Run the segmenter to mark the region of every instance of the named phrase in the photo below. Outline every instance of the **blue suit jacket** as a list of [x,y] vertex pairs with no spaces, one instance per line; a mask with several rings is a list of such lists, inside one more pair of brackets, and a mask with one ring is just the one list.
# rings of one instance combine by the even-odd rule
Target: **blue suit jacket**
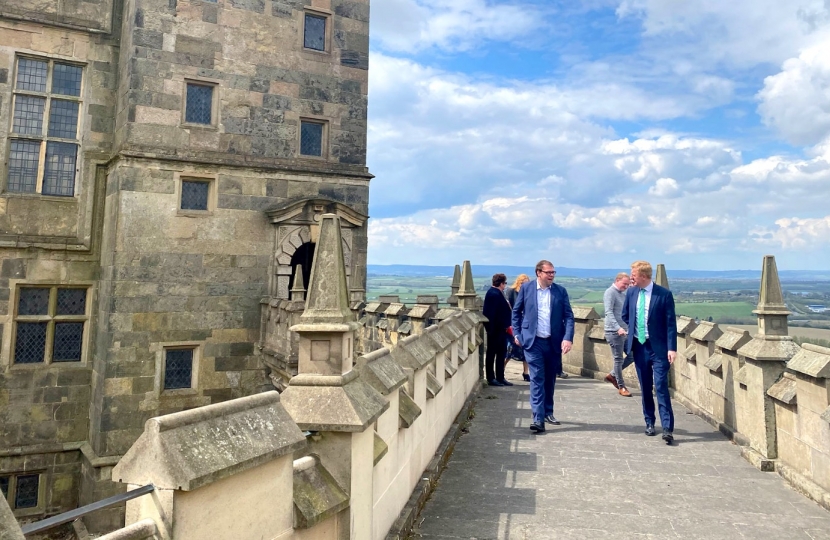
[[[669,351],[677,351],[677,327],[673,295],[669,290],[654,283],[648,314],[648,331],[649,341],[654,352],[661,359],[667,360]],[[622,317],[629,327],[629,332],[626,342],[626,353],[631,354],[635,334],[637,305],[640,288],[635,286],[628,289],[622,309]]]
[[[538,318],[537,297],[537,279],[524,283],[518,293],[512,312],[512,324],[514,335],[518,337],[524,350],[530,349],[534,342],[536,335]],[[556,344],[562,340],[573,341],[574,329],[574,317],[567,292],[564,288],[554,283],[551,287],[551,336]]]

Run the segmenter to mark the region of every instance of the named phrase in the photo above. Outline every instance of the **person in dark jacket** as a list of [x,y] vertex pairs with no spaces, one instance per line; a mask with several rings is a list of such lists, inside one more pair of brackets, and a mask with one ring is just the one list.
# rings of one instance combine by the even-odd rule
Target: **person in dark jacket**
[[504,378],[504,361],[506,353],[506,340],[508,329],[511,325],[511,309],[503,292],[505,288],[507,277],[500,272],[492,276],[492,286],[485,295],[483,307],[483,315],[489,320],[484,324],[487,335],[487,345],[485,363],[487,381],[490,386],[514,386]]

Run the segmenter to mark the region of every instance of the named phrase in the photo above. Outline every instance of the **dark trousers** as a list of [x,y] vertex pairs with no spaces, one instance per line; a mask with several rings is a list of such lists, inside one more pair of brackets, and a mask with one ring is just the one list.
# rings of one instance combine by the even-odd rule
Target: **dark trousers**
[[545,416],[553,414],[553,402],[556,378],[562,369],[561,342],[554,343],[552,338],[542,338],[536,337],[532,346],[524,351],[529,370],[530,382],[530,403],[534,422],[543,423]]
[[642,405],[645,422],[653,425],[655,421],[655,406],[652,392],[656,393],[662,427],[664,431],[673,432],[674,424],[674,417],[670,397],[668,380],[670,365],[667,358],[659,358],[653,350],[648,339],[643,345],[635,338],[632,347],[632,352],[642,394]]
[[503,329],[501,331],[493,330],[487,332],[487,345],[485,361],[486,377],[488,381],[497,380],[504,380],[504,376],[506,348],[505,333]]

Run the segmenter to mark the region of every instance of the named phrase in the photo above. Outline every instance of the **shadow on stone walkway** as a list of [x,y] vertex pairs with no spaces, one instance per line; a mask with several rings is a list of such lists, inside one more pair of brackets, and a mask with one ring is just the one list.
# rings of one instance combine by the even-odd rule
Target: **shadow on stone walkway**
[[610,384],[577,377],[557,381],[554,411],[562,426],[549,426],[546,434],[534,435],[529,430],[528,384],[521,380],[521,366],[511,361],[507,370],[514,387],[484,388],[478,397],[469,432],[461,437],[433,495],[423,511],[412,539],[564,539],[637,538],[830,540],[830,513],[789,488],[777,474],[760,472],[740,457],[739,449],[709,425],[674,402],[676,445],[667,447],[659,437],[645,437],[639,392],[631,398],[621,398]]

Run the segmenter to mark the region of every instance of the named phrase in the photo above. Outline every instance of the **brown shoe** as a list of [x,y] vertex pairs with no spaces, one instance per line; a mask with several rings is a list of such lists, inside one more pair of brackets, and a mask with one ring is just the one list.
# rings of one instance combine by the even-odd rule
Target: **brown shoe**
[[622,396],[626,397],[630,397],[633,395],[627,389],[626,387],[622,387],[620,388],[619,389],[619,394]]
[[605,378],[605,381],[611,383],[615,388],[619,388],[619,386],[614,375],[609,373]]

